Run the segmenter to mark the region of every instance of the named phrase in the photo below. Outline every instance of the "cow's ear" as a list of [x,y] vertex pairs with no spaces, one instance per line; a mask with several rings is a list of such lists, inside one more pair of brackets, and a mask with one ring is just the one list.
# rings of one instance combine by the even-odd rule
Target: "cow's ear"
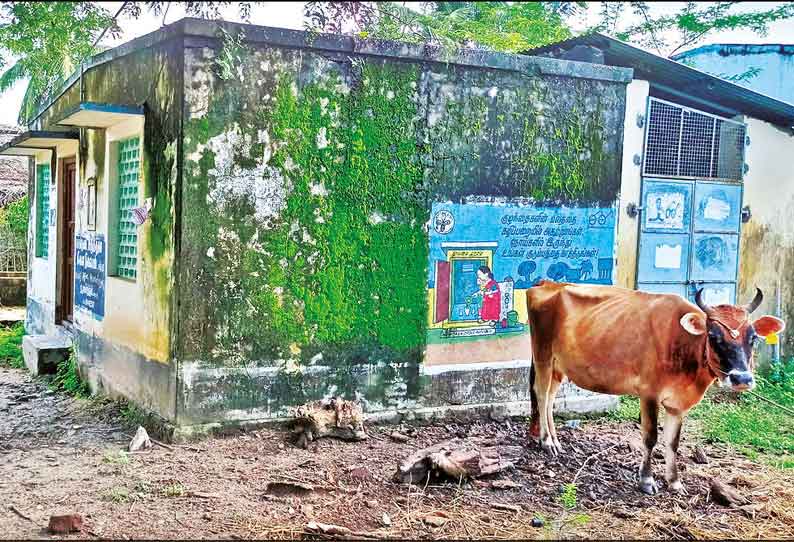
[[766,315],[756,319],[753,323],[753,327],[758,335],[764,337],[781,332],[785,327],[785,322],[777,317]]
[[707,329],[705,316],[700,313],[691,312],[685,314],[680,320],[681,326],[689,333],[693,335],[701,335],[705,333]]

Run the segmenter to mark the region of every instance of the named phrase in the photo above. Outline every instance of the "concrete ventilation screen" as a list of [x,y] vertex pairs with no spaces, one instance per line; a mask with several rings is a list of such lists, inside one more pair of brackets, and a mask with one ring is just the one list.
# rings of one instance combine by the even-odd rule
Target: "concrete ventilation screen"
[[646,137],[644,172],[645,176],[654,176],[742,181],[746,126],[742,123],[717,117],[709,114],[656,99],[651,99]]
[[130,279],[136,279],[137,257],[137,227],[132,220],[132,209],[138,206],[138,191],[140,162],[138,137],[119,142],[118,156],[119,198],[118,255],[117,267],[119,276]]

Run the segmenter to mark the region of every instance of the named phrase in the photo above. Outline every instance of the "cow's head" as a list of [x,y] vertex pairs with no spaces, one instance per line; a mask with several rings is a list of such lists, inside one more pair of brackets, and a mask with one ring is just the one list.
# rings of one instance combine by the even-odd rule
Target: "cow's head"
[[739,391],[750,389],[754,386],[753,369],[753,345],[761,338],[782,331],[785,326],[783,321],[773,316],[765,315],[750,322],[750,315],[762,303],[763,295],[759,288],[755,297],[747,306],[721,305],[712,307],[702,301],[702,288],[695,296],[696,303],[703,312],[689,312],[681,318],[681,326],[692,335],[702,335],[707,334],[704,360],[717,377],[721,385]]

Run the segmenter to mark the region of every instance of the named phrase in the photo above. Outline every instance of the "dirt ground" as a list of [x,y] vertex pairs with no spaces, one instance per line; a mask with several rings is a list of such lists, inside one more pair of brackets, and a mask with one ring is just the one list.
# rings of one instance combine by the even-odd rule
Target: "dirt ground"
[[[111,406],[101,407],[53,393],[21,371],[0,368],[0,538],[50,538],[45,530],[50,514],[80,513],[86,522],[83,531],[65,538],[302,538],[309,521],[345,526],[361,537],[382,538],[741,538],[794,538],[794,474],[753,463],[725,447],[701,443],[709,461],[700,465],[691,459],[698,431],[691,423],[685,427],[680,464],[688,495],[674,495],[664,488],[654,497],[646,497],[634,489],[639,429],[630,422],[586,421],[577,428],[562,427],[557,431],[568,453],[556,461],[547,461],[536,444],[529,444],[516,468],[491,479],[471,483],[435,482],[417,488],[392,482],[397,463],[414,450],[455,436],[482,436],[503,444],[526,444],[526,425],[516,420],[471,424],[453,423],[397,428],[412,437],[404,444],[388,438],[394,427],[369,427],[370,439],[357,444],[323,439],[307,451],[293,447],[282,430],[265,429],[127,455],[122,452],[134,432]],[[738,510],[712,503],[708,495],[711,476],[731,484],[752,504]],[[561,503],[561,489],[576,478],[576,502]],[[494,480],[511,480],[512,487],[496,489]],[[655,460],[656,476],[663,477],[661,457]]]

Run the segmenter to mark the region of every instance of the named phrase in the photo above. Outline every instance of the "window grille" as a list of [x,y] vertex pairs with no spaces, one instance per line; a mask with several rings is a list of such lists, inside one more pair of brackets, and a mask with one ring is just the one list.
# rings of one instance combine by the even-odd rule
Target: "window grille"
[[741,181],[743,176],[746,126],[742,123],[718,117],[699,111],[652,98],[650,101],[645,153],[644,175],[654,176]]
[[36,228],[36,257],[48,258],[49,228],[50,196],[50,191],[51,173],[49,164],[41,164],[36,166],[36,201],[37,199],[36,212],[37,221]]
[[118,142],[118,212],[117,261],[117,272],[118,276],[134,280],[137,275],[137,228],[132,219],[132,209],[138,206],[138,194],[140,161],[139,138],[132,138]]

